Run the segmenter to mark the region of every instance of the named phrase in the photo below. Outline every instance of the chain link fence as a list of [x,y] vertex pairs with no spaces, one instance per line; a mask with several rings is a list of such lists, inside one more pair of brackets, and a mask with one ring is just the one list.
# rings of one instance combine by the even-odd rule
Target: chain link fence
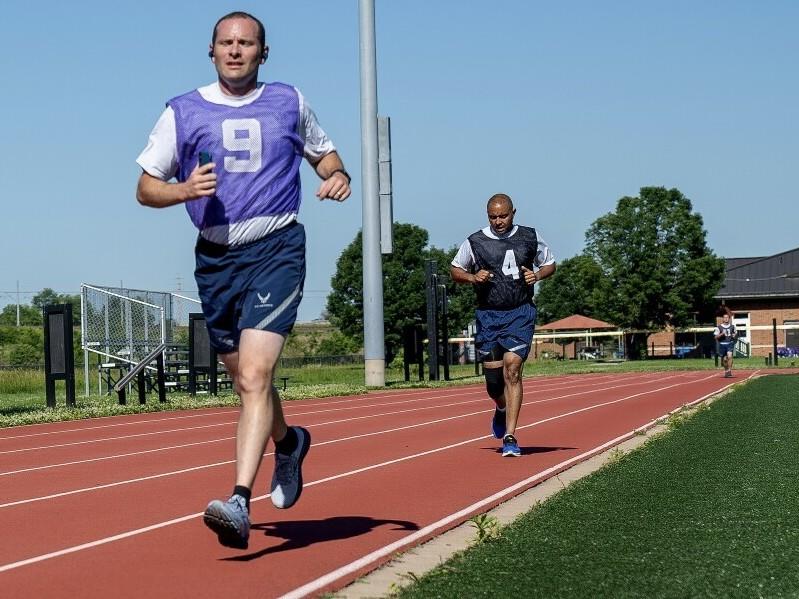
[[166,293],[109,287],[100,287],[84,284],[81,287],[81,311],[82,345],[83,349],[105,356],[111,359],[132,363],[140,361],[154,348],[168,340],[172,315],[170,294]]

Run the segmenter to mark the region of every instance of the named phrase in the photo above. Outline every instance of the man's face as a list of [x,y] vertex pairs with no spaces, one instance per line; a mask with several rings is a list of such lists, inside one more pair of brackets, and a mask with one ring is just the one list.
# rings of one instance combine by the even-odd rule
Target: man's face
[[725,324],[729,324],[730,320],[730,318],[728,314],[724,314],[722,318],[722,322]]
[[217,27],[216,39],[211,48],[213,59],[220,81],[231,88],[239,88],[245,83],[256,78],[258,69],[263,60],[263,52],[258,39],[258,25],[251,19],[237,17],[224,20]]
[[487,213],[489,222],[492,230],[497,234],[502,235],[508,232],[513,226],[513,220],[515,212],[507,202],[493,202],[488,206]]

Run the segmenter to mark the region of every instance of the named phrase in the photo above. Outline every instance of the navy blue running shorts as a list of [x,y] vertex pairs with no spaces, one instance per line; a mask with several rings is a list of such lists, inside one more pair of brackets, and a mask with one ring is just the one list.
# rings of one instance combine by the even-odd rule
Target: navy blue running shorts
[[482,361],[490,354],[495,345],[499,345],[506,351],[510,351],[520,356],[523,361],[527,359],[533,338],[536,318],[536,307],[531,304],[525,304],[509,310],[476,310],[477,332],[475,336],[475,344],[478,355]]
[[719,342],[719,351],[721,356],[725,356],[733,353],[734,346],[734,342],[730,341],[731,342]]
[[230,247],[212,243],[200,237],[195,248],[196,267],[195,276],[212,347],[221,355],[237,351],[242,330],[250,328],[275,332],[285,337],[290,333],[296,320],[298,306],[302,298],[305,275],[305,230],[300,223],[295,222],[260,239],[244,245]]

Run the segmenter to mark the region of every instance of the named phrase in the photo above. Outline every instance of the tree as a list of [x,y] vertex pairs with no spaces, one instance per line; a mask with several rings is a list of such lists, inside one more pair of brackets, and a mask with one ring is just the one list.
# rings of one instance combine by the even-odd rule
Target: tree
[[603,290],[602,312],[609,321],[639,332],[628,337],[628,356],[638,358],[645,343],[646,331],[667,326],[685,326],[692,321],[693,311],[712,312],[713,297],[723,283],[724,261],[714,255],[706,245],[706,236],[701,215],[692,211],[692,202],[678,190],[659,187],[643,187],[638,197],[622,197],[617,204],[616,211],[602,216],[593,223],[586,234],[587,252],[598,264],[607,283]]
[[319,343],[315,351],[315,355],[322,356],[338,356],[356,353],[362,349],[356,340],[350,337],[348,337],[339,331],[333,331],[330,335],[323,338]]
[[539,323],[547,323],[576,314],[602,319],[606,318],[604,311],[603,300],[609,293],[608,285],[599,265],[591,256],[583,254],[561,261],[553,276],[541,282],[536,297]]
[[72,304],[72,315],[73,325],[80,325],[80,316],[81,304],[80,295],[59,294],[50,288],[45,288],[34,296],[31,303],[35,307],[39,309],[40,314],[45,306],[56,304]]
[[[471,318],[471,314],[464,320],[463,306],[468,304],[463,297],[464,291],[451,282],[448,275],[449,263],[456,250],[445,251],[428,246],[428,232],[413,224],[394,223],[393,231],[394,243],[393,254],[382,256],[384,305],[384,327],[386,362],[390,363],[401,347],[403,327],[410,324],[422,324],[426,322],[425,263],[426,259],[436,259],[442,283],[447,285],[450,302],[450,333],[460,331]],[[361,344],[363,340],[363,320],[362,235],[360,231],[339,257],[335,273],[331,281],[332,291],[327,300],[327,310],[331,323],[347,336]]]
[[45,288],[32,298],[32,305],[41,310],[47,305],[64,303],[61,300],[61,296],[51,288]]
[[[41,326],[42,322],[42,311],[29,305],[20,305],[20,325],[36,325]],[[16,326],[17,321],[17,308],[16,304],[9,304],[4,307],[0,313],[0,325]]]

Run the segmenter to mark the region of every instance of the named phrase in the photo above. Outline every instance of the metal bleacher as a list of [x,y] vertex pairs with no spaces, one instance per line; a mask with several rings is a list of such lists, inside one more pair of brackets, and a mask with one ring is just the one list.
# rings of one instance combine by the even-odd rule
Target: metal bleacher
[[[165,388],[167,392],[190,392],[189,344],[167,344],[164,353],[164,368]],[[98,371],[103,385],[107,390],[108,395],[113,389],[130,371],[134,364],[120,360],[101,362],[98,366]],[[201,394],[209,393],[211,387],[209,374],[201,371],[196,373],[196,393]],[[217,389],[232,389],[232,381],[228,375],[224,365],[220,361],[217,371]],[[145,382],[149,391],[155,387],[154,373],[147,369],[145,373]]]
[[[189,344],[173,344],[167,346],[165,352],[165,384],[168,391],[190,392]],[[219,362],[217,368],[217,389],[232,389],[232,381],[226,371],[224,364]],[[208,373],[198,372],[196,376],[196,393],[208,393],[210,389],[210,377]]]

